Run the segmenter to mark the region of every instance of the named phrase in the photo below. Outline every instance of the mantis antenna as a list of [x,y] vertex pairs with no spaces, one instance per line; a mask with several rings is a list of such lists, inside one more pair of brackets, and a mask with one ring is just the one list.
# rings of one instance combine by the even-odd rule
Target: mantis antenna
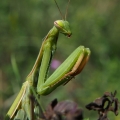
[[65,17],[65,21],[67,16],[68,11],[68,7],[69,7],[70,0],[69,0],[66,8]]
[[57,0],[54,0],[60,13],[63,20],[64,20],[63,16],[59,7],[56,1]]

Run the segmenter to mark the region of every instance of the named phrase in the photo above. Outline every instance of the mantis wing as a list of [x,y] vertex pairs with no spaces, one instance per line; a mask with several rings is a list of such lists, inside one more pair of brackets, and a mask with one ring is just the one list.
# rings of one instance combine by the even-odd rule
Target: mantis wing
[[28,82],[27,80],[23,85],[15,100],[9,110],[6,116],[6,118],[7,118],[11,119],[14,115],[21,103],[23,97],[24,97],[26,90]]

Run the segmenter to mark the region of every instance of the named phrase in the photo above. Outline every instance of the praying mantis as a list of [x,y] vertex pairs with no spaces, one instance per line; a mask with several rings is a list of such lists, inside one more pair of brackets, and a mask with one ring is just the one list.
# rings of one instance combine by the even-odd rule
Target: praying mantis
[[[31,111],[31,103],[30,96],[33,95],[37,100],[39,104],[39,96],[50,94],[53,91],[58,87],[67,83],[73,78],[80,73],[86,64],[89,58],[90,54],[90,49],[83,46],[80,46],[76,49],[70,55],[54,72],[51,76],[47,78],[49,67],[51,63],[52,58],[56,50],[57,46],[57,42],[59,35],[59,33],[61,33],[68,37],[70,37],[72,34],[69,23],[66,19],[67,11],[64,19],[63,17],[63,20],[56,20],[53,27],[48,33],[45,37],[42,43],[42,45],[35,63],[31,71],[26,78],[26,80],[23,84],[21,89],[11,107],[8,112],[6,116],[7,119],[21,119],[26,120],[23,116],[24,113],[27,117],[27,119],[32,120]],[[56,1],[57,0],[54,0],[60,12],[61,14],[61,12]],[[20,116],[21,113],[22,114],[21,118],[20,118],[16,116]],[[69,0],[68,5],[70,1],[71,0]]]

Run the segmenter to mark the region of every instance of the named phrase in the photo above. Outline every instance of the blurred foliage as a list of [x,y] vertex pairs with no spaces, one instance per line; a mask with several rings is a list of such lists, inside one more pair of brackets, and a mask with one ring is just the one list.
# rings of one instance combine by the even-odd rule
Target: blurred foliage
[[[74,49],[80,45],[83,45],[90,48],[92,53],[89,61],[85,68],[80,75],[70,82],[64,87],[60,87],[55,91],[49,95],[42,98],[45,106],[52,100],[57,97],[59,101],[60,100],[71,99],[79,103],[79,104],[84,110],[84,116],[92,120],[96,118],[95,113],[91,111],[87,111],[84,106],[96,98],[100,96],[106,91],[112,92],[117,89],[117,97],[120,98],[120,93],[119,89],[120,83],[120,52],[119,48],[120,46],[120,0],[79,0],[72,0],[69,7],[67,19],[70,23],[73,34],[71,38],[69,39],[62,35],[59,36],[58,44],[58,48],[54,58],[62,62]],[[8,1],[2,0],[0,2],[0,119],[2,119],[5,114],[13,101],[19,90],[27,75],[30,71],[35,61],[41,45],[42,39],[52,27],[54,21],[61,18],[61,17],[53,0],[12,0]],[[14,55],[14,58],[17,64],[20,77],[18,78],[14,71],[13,66],[11,62],[12,55]],[[65,12],[66,5],[68,0],[57,0],[63,15]],[[111,120],[120,120],[120,114],[116,118],[112,113],[110,116]]]

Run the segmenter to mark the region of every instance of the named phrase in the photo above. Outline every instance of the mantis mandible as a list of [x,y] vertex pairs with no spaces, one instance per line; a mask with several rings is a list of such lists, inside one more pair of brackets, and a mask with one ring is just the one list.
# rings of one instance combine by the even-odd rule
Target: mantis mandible
[[[78,47],[55,71],[48,79],[47,76],[47,75],[52,58],[56,50],[57,46],[57,42],[59,34],[60,33],[64,34],[65,36],[70,37],[72,34],[69,23],[70,22],[66,21],[66,16],[65,14],[65,19],[61,20],[56,20],[53,27],[48,33],[44,39],[39,53],[35,63],[31,71],[27,77],[26,80],[23,84],[21,89],[12,105],[7,114],[7,118],[12,119],[18,119],[17,116],[20,113],[21,109],[23,113],[26,114],[28,119],[31,120],[32,120],[30,109],[30,96],[33,95],[34,91],[38,96],[41,95],[46,95],[50,93],[58,87],[67,83],[68,82],[78,74],[81,72],[88,60],[90,55],[90,51],[89,48],[86,48],[83,46]],[[60,12],[61,14],[61,12],[55,0],[54,0]],[[70,1],[71,0],[69,0],[68,5]]]

